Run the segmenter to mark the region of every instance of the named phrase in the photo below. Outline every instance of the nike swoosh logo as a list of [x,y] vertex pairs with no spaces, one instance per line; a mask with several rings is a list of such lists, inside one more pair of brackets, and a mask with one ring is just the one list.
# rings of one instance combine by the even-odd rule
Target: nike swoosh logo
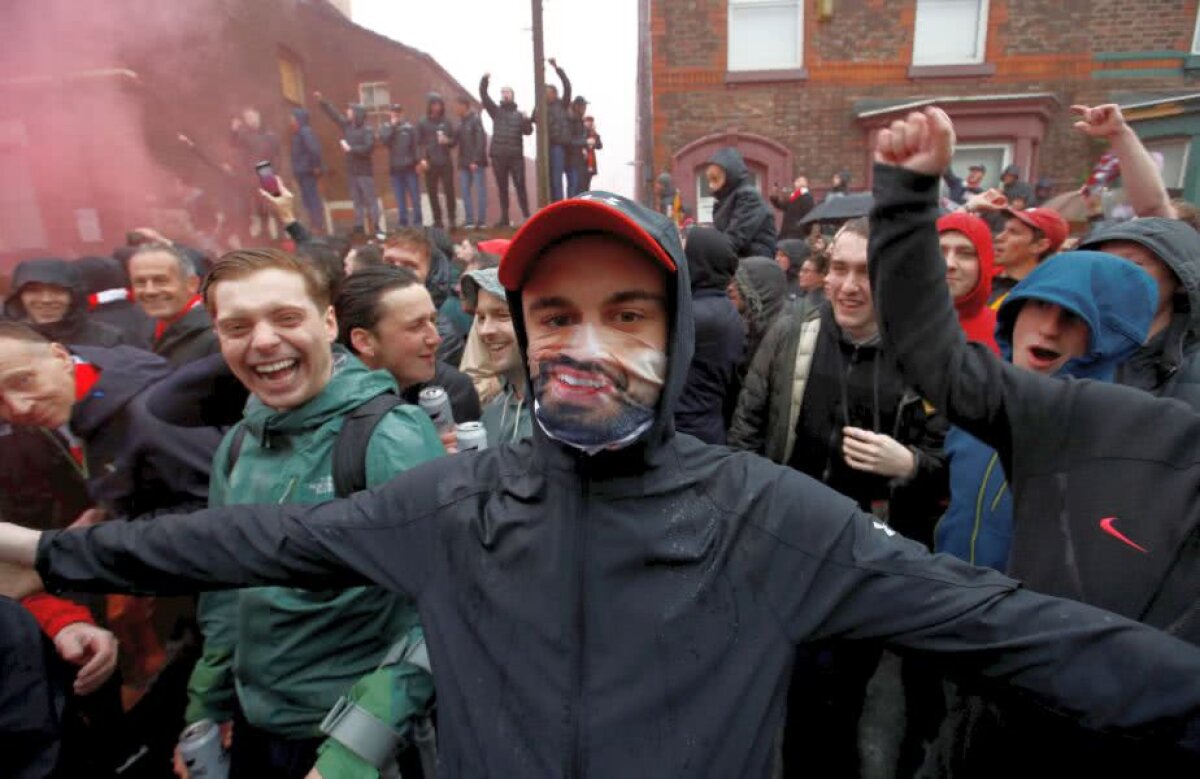
[[1102,530],[1125,544],[1147,555],[1149,551],[1137,544],[1130,539],[1114,527],[1117,517],[1109,517],[1101,520],[1099,523]]

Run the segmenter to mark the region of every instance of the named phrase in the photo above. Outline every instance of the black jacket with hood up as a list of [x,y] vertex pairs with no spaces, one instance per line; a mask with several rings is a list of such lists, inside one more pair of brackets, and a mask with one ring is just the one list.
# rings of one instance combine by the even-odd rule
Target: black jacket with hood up
[[726,431],[738,393],[739,368],[745,346],[745,327],[726,290],[738,267],[738,260],[725,236],[715,229],[698,227],[688,235],[686,256],[690,275],[695,338],[694,352],[674,416],[676,431],[692,435],[709,444],[725,444]]
[[488,154],[487,137],[480,116],[472,110],[462,119],[457,128],[458,166],[460,170],[467,170],[472,164],[482,167],[487,167]]
[[404,173],[412,171],[420,160],[420,155],[417,143],[417,131],[415,125],[403,118],[398,122],[389,122],[382,125],[379,131],[381,144],[389,149],[389,170],[393,173]]
[[1174,312],[1168,326],[1152,338],[1118,369],[1116,382],[1148,391],[1158,396],[1178,399],[1200,413],[1200,235],[1184,221],[1155,217],[1114,225],[1095,232],[1080,244],[1080,248],[1098,249],[1109,241],[1132,241],[1152,251],[1174,274],[1179,284],[1174,301]]
[[344,139],[350,148],[345,153],[347,165],[347,175],[352,177],[373,176],[373,154],[375,146],[374,130],[366,122],[367,112],[364,106],[357,104],[351,106],[352,120],[348,118],[327,100],[321,98],[320,105],[325,114],[342,129]]
[[[782,719],[785,687],[797,643],[826,638],[873,639],[917,653],[939,653],[943,665],[1003,682],[1094,727],[1121,727],[1200,751],[1200,651],[1160,633],[1088,607],[1027,592],[1014,581],[945,556],[933,557],[858,511],[850,501],[790,469],[674,432],[673,415],[692,354],[691,291],[683,252],[670,222],[629,201],[602,194],[649,226],[679,270],[668,278],[670,325],[666,381],[653,426],[628,447],[591,456],[549,439],[536,424],[532,439],[428,462],[371,491],[320,505],[234,506],[143,523],[122,523],[42,535],[36,567],[49,587],[170,591],[276,584],[323,590],[372,583],[413,595],[420,610],[437,685],[440,777],[514,776],[768,777]],[[519,290],[509,293],[520,348],[527,347]],[[1132,657],[1139,658],[1137,674],[1116,673]]]
[[128,277],[120,262],[113,257],[87,256],[76,261],[75,266],[81,280],[83,291],[86,295],[89,317],[94,322],[100,322],[111,326],[123,334],[125,343],[150,350],[153,321],[133,299]]
[[485,76],[480,82],[479,93],[482,104],[493,122],[493,134],[490,152],[490,158],[509,160],[523,158],[523,137],[532,134],[533,128],[531,120],[520,113],[515,102],[503,102],[498,104],[493,101],[488,92],[489,79]]
[[995,449],[1009,479],[1014,502],[1014,531],[1009,571],[1037,590],[1085,602],[1146,623],[1200,646],[1200,431],[1200,417],[1180,402],[1156,398],[1139,390],[1095,381],[1053,378],[1022,370],[992,354],[984,345],[967,343],[945,290],[945,267],[937,244],[937,179],[877,164],[869,253],[872,282],[883,333],[907,380],[956,425]]
[[[438,93],[433,91],[427,95],[426,115],[420,119],[417,125],[417,138],[418,148],[422,159],[428,162],[430,167],[439,168],[450,166],[452,162],[450,150],[456,141],[454,130],[446,114],[444,98]],[[437,141],[439,131],[449,140],[450,144],[442,144]],[[440,107],[440,113],[434,115],[435,106]]]
[[720,189],[714,192],[713,224],[729,238],[738,257],[761,256],[774,257],[776,250],[776,231],[773,213],[755,184],[741,155],[735,148],[728,147],[718,150],[707,162],[719,166],[726,172],[726,181]]
[[298,128],[291,137],[290,148],[290,159],[294,176],[298,178],[320,175],[323,171],[324,167],[320,142],[310,122],[310,115],[307,109],[301,108],[294,108],[292,114],[298,124]]
[[[89,316],[87,296],[77,269],[65,260],[57,258],[42,258],[24,261],[18,264],[13,274],[10,291],[4,303],[4,316],[15,321],[23,321],[49,340],[65,345],[81,345],[111,347],[125,344],[136,345],[136,336],[128,337],[114,326],[93,319]],[[21,300],[21,289],[31,283],[51,284],[68,289],[72,295],[68,311],[60,321],[46,324],[37,324],[31,321]]]

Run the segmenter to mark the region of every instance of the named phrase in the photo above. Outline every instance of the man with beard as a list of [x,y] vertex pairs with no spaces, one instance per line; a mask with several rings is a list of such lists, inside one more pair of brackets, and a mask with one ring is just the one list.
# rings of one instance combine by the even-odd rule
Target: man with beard
[[784,706],[781,691],[799,644],[826,639],[876,641],[950,662],[964,675],[980,675],[1086,723],[1200,753],[1200,651],[1130,620],[1024,590],[1014,580],[924,551],[815,481],[751,455],[673,435],[672,417],[691,356],[690,286],[683,249],[670,221],[616,194],[592,193],[542,209],[513,240],[500,270],[535,399],[533,439],[428,462],[373,490],[317,506],[230,506],[164,521],[43,534],[0,524],[0,563],[14,563],[0,580],[12,592],[58,587],[180,589],[278,584],[322,590],[372,582],[416,596],[438,678],[439,770],[446,776],[769,776]]

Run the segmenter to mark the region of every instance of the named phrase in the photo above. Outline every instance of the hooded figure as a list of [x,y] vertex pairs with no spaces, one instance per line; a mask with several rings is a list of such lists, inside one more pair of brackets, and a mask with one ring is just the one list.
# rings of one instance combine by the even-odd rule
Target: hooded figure
[[323,201],[318,187],[318,178],[325,172],[320,142],[310,123],[310,114],[305,108],[293,108],[292,113],[294,128],[290,144],[290,154],[292,169],[300,189],[300,194],[312,229],[324,233],[327,228]]
[[812,250],[807,240],[801,239],[789,238],[777,241],[777,251],[783,252],[787,258],[788,266],[786,270],[787,294],[789,298],[794,299],[809,297],[815,304],[823,300],[823,290],[818,289],[807,292],[800,287],[799,277],[803,264],[812,255]]
[[[1133,244],[1152,254],[1159,262],[1157,269],[1152,261],[1146,268],[1163,279],[1159,293],[1159,310],[1149,340],[1118,368],[1116,382],[1148,391],[1158,396],[1175,398],[1200,411],[1200,234],[1184,222],[1172,219],[1154,217],[1142,218],[1101,229],[1086,238],[1079,248],[1109,250],[1129,256],[1118,247],[1119,243]],[[1155,328],[1164,315],[1170,318],[1154,333]],[[1174,295],[1167,289],[1174,282]]]
[[741,260],[734,278],[738,296],[741,301],[741,315],[745,325],[746,346],[739,372],[740,377],[744,375],[764,335],[784,309],[787,298],[788,281],[785,274],[772,258],[752,257]]
[[851,178],[851,172],[847,170],[841,170],[836,175],[836,183],[832,183],[830,188],[825,195],[825,201],[831,198],[840,197],[849,194],[849,189]]
[[366,108],[359,104],[352,104],[349,109],[349,118],[326,99],[320,98],[320,104],[326,115],[340,127],[342,131],[349,189],[354,206],[356,227],[362,227],[368,233],[372,233],[378,228],[380,213],[373,172],[373,155],[375,147],[375,134],[371,126],[366,123]]
[[[1112,381],[1118,365],[1138,348],[1149,322],[1149,278],[1131,265],[1118,263],[1113,256],[1096,252],[1082,251],[1060,254],[1046,261],[1014,288],[1000,309],[996,337],[1002,355],[1011,363],[1013,327],[1020,311],[1029,300],[1055,303],[1085,322],[1089,331],[1088,355],[1067,362],[1057,375]],[[952,554],[974,564],[1006,571],[1013,533],[1012,495],[995,450],[955,426],[946,437],[945,449],[950,468],[951,502],[936,530],[935,550]]]
[[676,431],[693,435],[706,443],[724,445],[728,421],[737,399],[738,385],[738,370],[742,363],[745,344],[745,330],[740,317],[726,291],[738,267],[738,259],[726,237],[714,228],[698,227],[690,233],[686,248],[695,331],[695,350],[674,416]]
[[92,321],[108,324],[122,333],[126,343],[149,350],[154,327],[152,321],[134,301],[128,276],[120,262],[111,257],[90,256],[81,258],[74,263],[82,282],[83,289],[87,296],[89,317]]
[[[42,258],[29,260],[19,263],[13,273],[10,291],[4,303],[4,315],[13,320],[26,322],[46,338],[60,344],[110,347],[123,344],[136,345],[136,335],[128,337],[114,326],[90,319],[88,299],[77,270],[71,263],[59,258]],[[62,313],[33,313],[28,310],[22,294],[30,295],[43,294],[56,298],[52,308]],[[60,317],[52,321],[47,318],[56,315]],[[43,306],[40,300],[33,305]]]
[[444,228],[442,205],[438,200],[444,186],[445,211],[451,228],[456,225],[456,196],[451,149],[457,142],[457,136],[446,114],[444,97],[436,92],[430,92],[427,96],[426,115],[420,119],[417,125],[417,143],[422,162],[426,165],[425,176],[426,186],[435,227]]
[[[691,362],[694,338],[688,266],[673,224],[619,195],[595,192],[543,208],[516,236],[500,267],[521,352],[543,385],[542,357],[561,364],[571,350],[600,355],[642,311],[654,316],[655,357],[622,349],[623,372],[655,385],[648,419],[632,436],[594,448],[551,436],[539,414],[530,439],[429,461],[372,490],[318,505],[233,505],[152,522],[111,522],[80,532],[44,533],[37,542],[36,567],[50,591],[66,587],[187,591],[266,584],[333,591],[367,582],[416,596],[432,666],[438,669],[438,771],[443,776],[770,776],[783,714],[783,686],[799,644],[828,639],[875,642],[940,661],[943,653],[963,675],[980,675],[1098,728],[1123,728],[1132,735],[1158,735],[1162,744],[1197,749],[1195,706],[1200,699],[1200,653],[1143,626],[1067,601],[1047,599],[994,572],[973,569],[947,556],[932,557],[828,488],[758,457],[675,434],[672,418]],[[581,265],[549,264],[554,245],[566,260],[568,242],[616,269],[597,299],[576,283]],[[556,306],[554,297],[531,297],[539,285],[578,295],[581,318],[552,323],[539,312]],[[559,323],[569,330],[557,359],[532,340],[552,337]],[[548,377],[569,388],[574,371],[562,366]],[[1154,673],[1124,673],[1132,656]],[[589,396],[579,382],[566,395]],[[629,316],[604,317],[606,307]]]
[[673,216],[676,189],[669,173],[663,172],[656,179],[656,192],[658,212],[663,214],[669,217]]
[[969,293],[953,300],[960,324],[968,340],[984,344],[994,352],[999,352],[994,338],[996,324],[996,313],[988,306],[994,272],[994,249],[990,229],[982,219],[963,212],[954,212],[939,218],[937,225],[939,233],[952,231],[961,233],[967,237],[975,248],[978,261],[978,279],[974,288]]
[[762,256],[774,256],[776,247],[776,231],[774,218],[769,206],[758,189],[740,153],[731,146],[718,150],[708,161],[707,165],[716,165],[724,171],[725,182],[712,193],[715,199],[713,210],[713,224],[728,238],[737,257]]
[[466,333],[455,326],[452,309],[445,307],[452,297],[456,278],[456,271],[450,258],[453,254],[453,245],[448,235],[442,230],[436,227],[426,228],[431,248],[429,273],[426,278],[425,285],[438,311],[437,330],[442,339],[437,349],[437,360],[454,368],[459,365],[465,346]]

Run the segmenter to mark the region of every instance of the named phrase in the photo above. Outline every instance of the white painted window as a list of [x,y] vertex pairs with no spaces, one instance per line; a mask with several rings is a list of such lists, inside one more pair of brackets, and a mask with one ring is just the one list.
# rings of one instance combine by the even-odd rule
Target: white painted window
[[989,0],[917,0],[912,62],[914,66],[926,66],[980,64],[984,62],[988,22]]
[[[1012,163],[1014,152],[1013,144],[986,143],[977,143],[957,144],[950,168],[954,174],[966,182],[972,165],[984,165],[985,171],[981,185],[985,189],[1000,186],[999,178],[1004,168]],[[1028,172],[1023,170],[1023,179],[1028,180]]]
[[728,33],[728,70],[733,71],[747,71],[797,69],[802,67],[803,55],[803,0],[729,0]]
[[390,93],[387,82],[365,82],[359,84],[359,101],[366,108],[368,116],[381,120],[386,118],[391,104]]
[[1145,146],[1152,154],[1161,155],[1162,161],[1162,176],[1165,186],[1169,189],[1182,189],[1184,185],[1187,171],[1191,138],[1170,138],[1168,139],[1152,139],[1145,142]]

